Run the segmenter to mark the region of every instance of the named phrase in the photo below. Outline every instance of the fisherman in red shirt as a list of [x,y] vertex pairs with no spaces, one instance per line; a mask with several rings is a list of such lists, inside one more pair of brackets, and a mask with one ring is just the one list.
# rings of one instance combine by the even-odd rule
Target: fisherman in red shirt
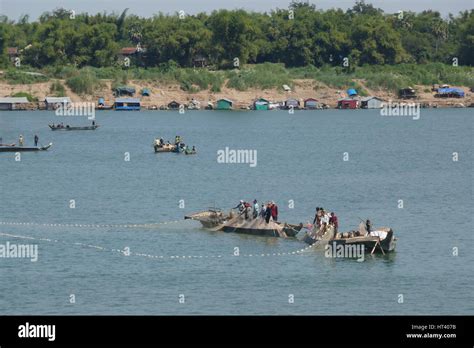
[[273,221],[275,221],[276,223],[278,216],[278,209],[277,205],[273,202],[272,201],[271,210],[271,214]]
[[334,227],[334,232],[337,233],[338,229],[338,219],[334,212],[331,212],[331,216],[329,220],[329,223],[333,225]]

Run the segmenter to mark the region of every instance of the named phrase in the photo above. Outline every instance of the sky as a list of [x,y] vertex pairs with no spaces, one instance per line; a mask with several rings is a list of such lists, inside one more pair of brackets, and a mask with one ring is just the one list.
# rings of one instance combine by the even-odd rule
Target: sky
[[[100,12],[122,12],[125,8],[129,8],[129,14],[134,14],[144,17],[148,17],[157,12],[174,13],[182,10],[189,14],[201,12],[210,12],[216,9],[230,9],[241,8],[261,12],[269,11],[276,8],[287,8],[291,0],[161,0],[0,0],[0,14],[6,15],[11,19],[17,20],[21,15],[28,14],[31,20],[35,20],[44,12],[60,7],[73,10],[77,13],[86,12],[92,14]],[[388,13],[394,13],[400,10],[407,10],[418,12],[428,9],[439,11],[444,17],[451,13],[456,14],[460,11],[474,9],[474,0],[365,0]],[[308,0],[320,9],[339,8],[346,9],[354,6],[355,0]]]

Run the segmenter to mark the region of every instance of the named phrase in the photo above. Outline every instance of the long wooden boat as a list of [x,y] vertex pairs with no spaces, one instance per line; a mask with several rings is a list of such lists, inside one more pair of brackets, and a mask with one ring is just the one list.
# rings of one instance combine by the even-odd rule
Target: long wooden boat
[[94,130],[98,128],[99,126],[100,125],[82,126],[70,126],[68,125],[64,127],[49,125],[50,129],[54,131],[61,130],[59,131],[64,131],[83,130]]
[[235,215],[231,213],[227,214],[223,213],[220,209],[212,208],[206,211],[200,212],[185,216],[185,219],[190,219],[200,221],[204,228],[209,228],[218,231],[264,236],[275,237],[281,237],[285,238],[290,237],[295,237],[302,228],[304,224],[291,224],[280,222],[269,221],[268,223],[260,217],[254,218],[250,216],[247,220],[243,215]]
[[43,151],[48,150],[52,145],[52,143],[49,143],[48,145],[40,147],[34,147],[14,146],[9,146],[1,145],[0,148],[0,152],[26,152]]

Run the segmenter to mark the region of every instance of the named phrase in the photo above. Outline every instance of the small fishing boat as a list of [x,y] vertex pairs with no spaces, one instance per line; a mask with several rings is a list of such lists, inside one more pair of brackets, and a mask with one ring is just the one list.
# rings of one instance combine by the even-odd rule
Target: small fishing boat
[[26,152],[43,151],[48,150],[52,145],[52,143],[47,144],[49,145],[38,147],[32,147],[16,146],[15,144],[9,145],[3,145],[5,144],[0,145],[0,152]]
[[184,152],[185,155],[193,155],[197,153],[198,152],[194,149],[195,150],[191,149],[185,149]]
[[154,147],[154,149],[155,153],[170,152],[176,152],[176,145],[170,144],[159,145],[155,144]]
[[330,244],[337,246],[340,245],[363,245],[366,252],[374,253],[375,252],[384,254],[395,250],[397,238],[394,237],[392,228],[382,227],[370,232],[369,234],[362,235],[357,231],[336,234],[335,238],[330,241]]
[[49,125],[50,129],[54,131],[59,130],[64,131],[83,130],[94,130],[98,128],[99,126],[100,125],[82,126],[68,126],[70,125],[64,126],[59,126]]
[[339,233],[334,233],[334,229],[330,224],[324,232],[314,230],[305,234],[302,238],[302,240],[311,245],[315,244],[315,247],[324,246],[328,244],[332,246],[347,245],[363,245],[366,252],[373,253],[375,252],[384,254],[395,250],[397,240],[394,236],[392,228],[384,227],[377,228],[369,233],[366,231],[364,224],[361,224],[358,231],[354,231]]

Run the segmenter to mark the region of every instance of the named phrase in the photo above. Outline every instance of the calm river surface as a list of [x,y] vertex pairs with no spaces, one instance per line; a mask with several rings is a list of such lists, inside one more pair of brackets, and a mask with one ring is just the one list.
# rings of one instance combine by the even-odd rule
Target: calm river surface
[[[0,225],[0,243],[38,244],[38,260],[0,258],[0,314],[360,314],[474,314],[473,171],[473,109],[422,109],[419,121],[406,117],[381,117],[378,111],[343,111],[335,110],[295,112],[247,112],[189,111],[182,115],[176,112],[97,112],[97,123],[102,126],[97,131],[51,132],[47,126],[49,122],[62,122],[76,125],[90,123],[83,117],[56,117],[53,112],[3,112],[0,116],[0,135],[5,143],[15,142],[21,133],[30,146],[37,133],[42,144],[54,143],[48,152],[22,153],[21,161],[15,161],[15,153],[0,153],[1,184],[0,222],[38,223],[34,225]],[[316,206],[322,206],[339,215],[340,231],[356,228],[360,218],[370,218],[375,226],[391,226],[398,238],[397,251],[389,256],[366,256],[365,261],[326,258],[323,251],[312,250],[299,254],[290,254],[306,246],[299,241],[248,236],[202,230],[198,222],[182,220],[185,214],[216,206],[227,209],[236,205],[240,199],[254,199],[278,202],[281,220],[295,223],[311,221]],[[154,154],[151,141],[157,136],[172,140],[177,133],[184,142],[197,147],[198,155]],[[225,148],[258,150],[257,165],[217,163],[217,151]],[[50,224],[141,224],[174,221],[157,227],[97,227],[46,226]],[[130,257],[111,250],[129,248]],[[246,256],[233,256],[235,246]],[[453,161],[453,152],[458,153],[458,161]],[[75,200],[75,209],[70,208],[70,200]],[[131,161],[125,161],[125,153],[129,153]],[[343,161],[345,151],[350,160]]]

